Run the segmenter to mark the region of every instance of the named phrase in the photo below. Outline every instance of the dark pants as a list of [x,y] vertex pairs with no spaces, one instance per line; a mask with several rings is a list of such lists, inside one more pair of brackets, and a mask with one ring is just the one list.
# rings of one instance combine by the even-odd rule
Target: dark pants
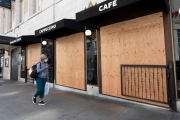
[[46,79],[38,77],[36,79],[36,84],[37,90],[34,96],[36,97],[40,96],[38,97],[42,98],[44,97],[44,90],[46,82]]

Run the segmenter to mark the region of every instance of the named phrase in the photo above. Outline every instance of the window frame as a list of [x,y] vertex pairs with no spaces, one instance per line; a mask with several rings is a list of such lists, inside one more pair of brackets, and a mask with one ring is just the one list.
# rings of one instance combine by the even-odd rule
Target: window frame
[[43,1],[39,0],[33,0],[33,14],[34,14],[38,13],[41,9],[41,5],[42,3],[41,2]]
[[[177,32],[178,46],[178,48],[179,50],[180,48],[180,29],[178,29]],[[179,58],[180,61],[180,51],[178,50]]]
[[24,11],[24,0],[21,0],[20,3],[20,23],[24,21],[24,16],[25,18]]

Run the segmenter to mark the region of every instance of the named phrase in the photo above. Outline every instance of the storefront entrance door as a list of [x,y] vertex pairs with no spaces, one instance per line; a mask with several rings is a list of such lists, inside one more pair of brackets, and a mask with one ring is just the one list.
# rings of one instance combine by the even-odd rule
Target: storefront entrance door
[[12,59],[11,60],[11,80],[19,81],[18,80],[18,57],[19,53],[18,55],[18,49],[16,48],[17,49],[13,49],[11,52]]

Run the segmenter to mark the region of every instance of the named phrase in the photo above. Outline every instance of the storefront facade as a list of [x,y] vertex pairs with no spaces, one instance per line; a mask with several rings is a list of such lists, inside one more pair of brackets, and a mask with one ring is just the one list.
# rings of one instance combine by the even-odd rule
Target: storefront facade
[[[76,14],[77,22],[83,22],[87,25],[92,25],[96,27],[97,31],[99,31],[99,37],[100,41],[98,45],[99,46],[99,54],[98,58],[99,66],[100,67],[98,76],[99,80],[99,92],[102,94],[118,97],[131,100],[153,104],[161,106],[168,107],[168,89],[170,89],[170,86],[168,86],[167,70],[168,62],[173,60],[172,45],[171,32],[165,28],[170,28],[170,20],[169,12],[168,1],[141,1],[137,0],[131,1],[118,1],[106,1],[86,10],[83,11]],[[112,19],[105,19],[110,18]]]
[[76,21],[71,19],[63,19],[61,20],[35,31],[35,35],[44,39],[53,39],[55,44],[54,49],[55,54],[54,61],[55,66],[54,67],[55,84],[67,87],[83,90],[85,90],[84,75],[84,35],[83,30],[84,32],[84,26],[80,24],[76,23]]
[[[41,39],[39,38],[37,38],[33,35],[25,35],[20,37],[19,37],[16,39],[11,41],[10,44],[11,45],[17,46],[17,48],[13,50],[11,55],[12,57],[11,63],[12,63],[11,73],[12,73],[11,79],[16,79],[23,82],[33,82],[33,79],[29,77],[28,71],[32,66],[40,61],[41,49]],[[14,74],[15,73],[17,74]]]
[[[75,0],[73,2],[69,0],[63,1],[58,0],[54,1],[42,0],[41,10],[34,15],[32,15],[32,7],[30,2],[27,3],[28,7],[24,17],[24,21],[16,26],[5,34],[18,34],[23,35],[30,34],[34,34],[41,39],[40,43],[26,46],[29,52],[26,52],[28,59],[34,59],[26,64],[28,68],[40,58],[33,56],[36,48],[38,51],[37,57],[42,53],[48,54],[51,67],[51,81],[56,88],[87,93],[93,95],[102,95],[115,97],[165,107],[175,107],[176,98],[174,96],[176,92],[173,90],[175,84],[174,77],[174,61],[170,19],[169,0],[106,0],[81,1]],[[63,18],[70,18],[74,22],[69,22]],[[20,4],[19,1],[15,1],[15,4]],[[18,13],[15,13],[16,17],[18,17]],[[18,23],[18,18],[14,23]],[[42,45],[43,40],[46,45]],[[55,22],[60,20],[64,22]],[[20,55],[23,56],[24,52]],[[60,23],[57,25],[54,23]],[[84,29],[78,29],[82,27]],[[53,50],[54,54],[51,54]]]
[[13,36],[1,35],[0,36],[0,78],[7,79],[11,79],[11,51],[17,47],[15,46],[13,46],[9,45],[9,42],[17,38]]
[[[175,102],[175,90],[173,90],[175,86],[174,76],[172,66],[173,61],[172,42],[170,28],[170,18],[168,1],[164,0],[158,1],[143,1],[139,0],[129,1],[111,1],[109,0],[87,9],[76,14],[76,22],[82,22],[78,24],[74,22],[69,23],[65,19],[49,25],[40,29],[36,30],[35,35],[42,38],[51,38],[55,39],[55,81],[56,85],[82,90],[87,92],[87,93],[96,95],[101,94],[136,101],[165,107],[169,107],[176,109],[176,105],[172,105],[169,100]],[[81,28],[80,24],[84,25],[84,32],[79,28]],[[167,74],[168,70],[171,71],[168,77]],[[75,27],[78,32],[73,32]],[[174,94],[170,94],[169,90]]]

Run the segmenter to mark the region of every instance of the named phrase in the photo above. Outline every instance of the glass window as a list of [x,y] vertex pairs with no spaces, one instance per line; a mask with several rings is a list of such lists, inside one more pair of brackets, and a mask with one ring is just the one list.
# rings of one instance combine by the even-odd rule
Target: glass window
[[178,31],[178,37],[180,37],[180,31]]
[[97,75],[97,40],[96,33],[96,29],[92,30],[94,29],[91,29],[92,32],[91,36],[87,36],[86,38],[87,56],[87,84],[96,85],[98,85],[97,78],[98,78]]
[[33,8],[34,6],[33,10],[33,14],[34,14],[40,11],[41,7],[41,0],[33,0]]
[[21,23],[24,19],[24,0],[21,0],[20,4],[21,8],[20,6],[21,11],[20,9],[21,13],[20,14],[21,18],[20,16],[20,21]]
[[3,9],[4,15],[4,19],[3,17],[4,21],[3,26],[4,24],[3,28],[4,26],[3,33],[6,33],[6,20],[7,14],[6,13],[6,9]]
[[21,71],[25,71],[25,56],[21,56]]
[[47,43],[47,45],[42,45],[42,54],[46,54],[48,58],[47,64],[48,62],[49,66],[49,81],[50,83],[54,83],[54,75],[53,77],[54,73],[54,53],[53,48],[54,50],[53,46],[54,48],[53,41],[54,40],[48,39],[42,39],[42,41],[46,41]]
[[179,57],[179,61],[180,59],[180,28],[178,31],[177,29],[178,41],[178,47]]

